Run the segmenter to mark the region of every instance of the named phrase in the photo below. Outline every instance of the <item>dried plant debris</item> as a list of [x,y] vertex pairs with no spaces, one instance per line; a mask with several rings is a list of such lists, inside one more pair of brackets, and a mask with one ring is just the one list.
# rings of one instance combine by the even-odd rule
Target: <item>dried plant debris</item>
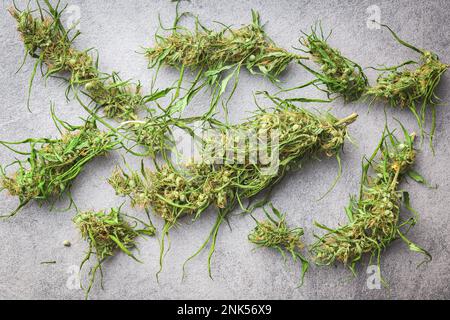
[[[363,163],[361,184],[359,198],[352,197],[346,211],[349,220],[348,224],[336,229],[332,229],[317,223],[320,228],[329,231],[312,246],[312,252],[315,257],[315,262],[321,265],[329,265],[335,262],[340,262],[346,265],[354,272],[356,264],[361,260],[364,254],[369,254],[371,259],[375,257],[379,267],[381,252],[388,247],[391,242],[397,239],[401,239],[408,245],[411,250],[424,254],[431,260],[429,253],[409,240],[405,235],[416,222],[416,213],[410,206],[408,193],[398,188],[399,184],[407,175],[419,182],[424,182],[423,178],[417,173],[411,169],[415,161],[416,153],[413,146],[414,134],[410,135],[404,129],[405,137],[405,142],[399,142],[390,131],[386,131],[372,156]],[[401,221],[400,214],[402,201],[405,208],[415,215],[405,221]],[[375,175],[369,176],[369,169],[373,169]],[[374,159],[379,154],[379,161]]]
[[338,157],[347,134],[347,126],[357,118],[356,113],[340,120],[327,113],[318,115],[285,102],[277,105],[274,110],[260,110],[250,120],[232,127],[214,122],[222,138],[210,137],[215,141],[226,140],[227,133],[234,129],[241,132],[256,131],[260,135],[270,134],[273,130],[279,132],[279,140],[266,146],[272,156],[277,149],[276,162],[271,163],[274,167],[258,162],[251,162],[249,152],[251,146],[242,146],[242,150],[232,149],[238,154],[244,154],[245,161],[228,161],[226,152],[212,159],[207,157],[202,161],[195,161],[185,164],[185,168],[176,168],[169,163],[154,172],[141,166],[141,173],[131,170],[127,173],[122,168],[117,168],[109,180],[118,195],[131,197],[132,205],[147,208],[151,207],[154,213],[166,220],[165,234],[183,215],[188,215],[196,219],[208,208],[213,205],[219,213],[211,234],[212,244],[209,260],[212,254],[218,230],[226,215],[238,205],[245,211],[242,201],[258,194],[266,189],[270,189],[283,177],[285,173],[303,159],[322,155]]
[[332,32],[327,36],[323,35],[322,25],[317,25],[311,28],[311,33],[306,35],[299,40],[306,50],[299,49],[309,54],[312,60],[320,66],[320,71],[315,71],[300,61],[299,64],[316,76],[317,82],[326,86],[326,92],[329,94],[336,94],[343,97],[346,102],[356,101],[363,95],[368,85],[368,80],[361,67],[357,64],[344,56],[336,49],[331,47],[327,41]]
[[[376,70],[385,71],[378,77],[376,85],[367,89],[367,95],[377,99],[384,99],[388,101],[392,107],[408,108],[415,116],[421,130],[422,138],[424,135],[424,125],[426,118],[426,113],[427,107],[431,108],[432,116],[432,125],[430,133],[430,146],[432,146],[432,141],[434,136],[436,124],[436,112],[435,107],[438,103],[439,99],[435,94],[435,90],[440,82],[441,77],[449,67],[450,65],[442,63],[437,55],[427,50],[417,48],[399,38],[388,26],[382,25],[388,29],[399,43],[421,54],[421,60],[419,63],[414,61],[408,61],[398,66]],[[411,64],[416,64],[420,65],[416,69],[412,70],[403,67]]]
[[80,35],[79,31],[65,29],[61,21],[61,16],[64,10],[59,8],[59,4],[54,8],[48,0],[44,0],[47,8],[43,10],[38,2],[40,17],[33,17],[33,11],[28,8],[22,11],[15,7],[9,9],[12,16],[17,22],[17,27],[25,46],[25,60],[28,55],[37,59],[30,82],[30,91],[38,66],[45,66],[47,70],[43,74],[45,78],[58,74],[59,76],[69,73],[68,81],[69,85],[66,91],[66,97],[71,89],[83,88],[85,92],[98,106],[102,107],[107,117],[125,120],[136,119],[136,112],[140,109],[145,109],[145,102],[150,98],[141,94],[141,85],[129,83],[129,81],[122,81],[116,73],[108,74],[98,71],[98,59],[94,60],[91,54],[92,49],[82,51],[76,50],[73,46],[73,42]]
[[[89,273],[90,277],[88,286],[85,290],[87,298],[94,282],[97,270],[103,277],[102,264],[107,258],[114,256],[117,251],[121,251],[140,263],[130,250],[136,246],[136,238],[140,236],[151,236],[155,235],[155,229],[151,222],[147,223],[135,218],[122,213],[120,208],[116,209],[112,208],[108,214],[104,211],[90,211],[80,212],[73,218],[73,222],[79,230],[82,237],[89,243],[89,249],[80,266],[81,271],[84,264],[90,259],[92,255],[95,255],[96,263]],[[134,222],[129,222],[125,217],[130,218]],[[138,228],[138,222],[143,226]],[[101,280],[102,289],[103,287],[103,281]],[[84,288],[82,282],[80,287]]]
[[[4,168],[1,168],[1,182],[2,190],[6,189],[13,196],[18,197],[20,206],[9,215],[14,215],[31,200],[48,200],[52,198],[59,197],[69,190],[72,183],[88,162],[97,157],[103,155],[119,146],[119,142],[114,134],[100,131],[97,127],[95,120],[89,119],[81,126],[74,126],[57,118],[52,109],[52,116],[56,126],[61,134],[59,139],[42,138],[38,139],[31,138],[16,142],[0,142],[4,146],[18,154],[28,156],[27,160],[17,160]],[[31,151],[25,152],[17,150],[12,146],[29,144]],[[19,167],[13,175],[6,175],[5,169],[15,164]]]
[[303,228],[297,228],[289,229],[286,223],[286,215],[282,213],[271,204],[270,205],[273,215],[272,215],[263,207],[267,219],[262,221],[255,220],[257,225],[248,236],[249,241],[260,247],[272,248],[278,250],[286,261],[286,252],[290,254],[295,262],[298,258],[302,264],[301,282],[300,285],[303,285],[304,276],[308,269],[309,265],[308,260],[301,254],[301,250],[305,247],[301,239],[304,233]]

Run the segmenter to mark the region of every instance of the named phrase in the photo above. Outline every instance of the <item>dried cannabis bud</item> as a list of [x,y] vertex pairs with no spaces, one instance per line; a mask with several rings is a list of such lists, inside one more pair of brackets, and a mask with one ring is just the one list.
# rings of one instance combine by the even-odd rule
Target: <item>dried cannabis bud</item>
[[[178,25],[179,20],[184,14],[178,15],[178,10],[172,34],[168,36],[156,35],[156,46],[146,49],[146,55],[150,62],[149,66],[159,69],[161,65],[181,67],[179,74],[183,75],[185,68],[198,71],[198,76],[204,76],[206,80],[203,84],[207,83],[213,87],[210,111],[205,116],[211,116],[221,97],[224,93],[230,81],[234,78],[234,86],[227,101],[231,98],[238,82],[240,70],[243,65],[253,74],[260,74],[274,82],[278,81],[279,76],[291,61],[306,58],[286,51],[276,46],[274,42],[268,38],[263,29],[257,12],[252,11],[252,24],[236,29],[225,26],[220,32],[208,29],[195,19],[195,30],[191,31]],[[222,78],[225,72],[229,73]]]
[[[199,23],[197,18],[195,25],[195,31],[192,32],[175,24],[172,34],[166,37],[156,36],[157,43],[155,47],[145,50],[151,66],[163,64],[171,66],[181,66],[197,69],[203,68],[207,75],[214,78],[221,72],[237,66],[245,65],[254,74],[255,70],[274,81],[292,60],[300,57],[276,46],[266,35],[263,29],[257,12],[252,11],[252,24],[236,29],[225,27],[219,31],[215,31],[208,29]],[[180,20],[177,14],[176,23]]]
[[387,26],[382,25],[388,29],[399,43],[421,54],[421,61],[415,70],[402,69],[403,66],[410,64],[418,64],[413,61],[408,61],[398,66],[382,69],[376,69],[384,72],[378,77],[376,85],[367,89],[367,95],[371,96],[375,99],[386,99],[392,107],[408,108],[413,113],[416,118],[423,138],[424,132],[423,128],[425,121],[427,107],[430,107],[432,112],[432,125],[430,133],[430,146],[432,146],[432,141],[435,133],[436,121],[435,107],[438,99],[435,94],[435,90],[439,83],[441,77],[450,66],[441,62],[436,54],[426,50],[416,48],[402,40]]
[[[52,111],[54,122],[61,134],[61,139],[36,139],[32,138],[17,142],[0,142],[4,146],[18,154],[29,155],[28,159],[24,161],[15,161],[7,167],[16,164],[20,167],[13,175],[7,175],[3,167],[1,170],[1,177],[0,181],[2,188],[8,190],[11,195],[19,198],[19,207],[9,215],[14,215],[31,200],[44,200],[60,196],[69,189],[71,184],[87,163],[96,157],[100,156],[117,147],[119,143],[113,134],[100,131],[93,120],[87,120],[82,126],[73,126],[57,118]],[[16,150],[11,145],[29,144],[31,151],[26,153]],[[63,132],[59,126],[62,126]]]
[[274,248],[280,252],[285,259],[285,250],[290,254],[295,262],[298,258],[302,263],[301,285],[303,282],[304,276],[308,269],[309,263],[299,252],[305,247],[300,238],[303,236],[304,232],[302,228],[297,228],[289,229],[285,221],[286,215],[281,214],[272,204],[271,207],[272,211],[275,217],[271,216],[269,212],[264,208],[263,209],[268,220],[260,221],[255,220],[257,224],[256,226],[248,236],[249,241],[260,247]]
[[300,43],[307,48],[307,51],[303,51],[310,54],[314,62],[320,65],[321,72],[315,71],[299,61],[299,64],[316,76],[319,83],[321,83],[325,85],[329,94],[335,93],[343,97],[346,102],[357,101],[367,89],[368,81],[362,69],[359,65],[345,57],[336,49],[330,47],[327,42],[328,36],[326,38],[320,25],[320,35],[318,35],[316,27],[311,28],[311,34],[305,34],[305,38],[300,39]]
[[[103,275],[102,270],[102,264],[107,258],[115,255],[115,251],[119,250],[122,251],[135,260],[141,262],[131,253],[130,249],[136,247],[136,238],[144,235],[149,236],[153,236],[156,230],[152,224],[147,224],[137,218],[129,217],[135,220],[134,223],[130,223],[124,219],[125,214],[121,213],[120,209],[112,209],[107,213],[103,211],[96,212],[92,211],[80,212],[73,219],[74,223],[80,231],[81,235],[89,244],[89,249],[80,266],[80,270],[93,254],[95,255],[97,262],[94,267],[90,270],[90,279],[89,284],[86,290],[86,299],[90,291],[94,282],[97,270],[100,270],[101,277]],[[144,225],[143,229],[137,228],[136,220]]]
[[[415,217],[404,222],[400,222],[400,207],[403,198],[406,208],[413,212],[409,205],[409,196],[407,192],[398,189],[398,185],[406,174],[418,181],[423,181],[423,178],[418,179],[418,174],[410,170],[415,160],[416,153],[413,147],[414,135],[410,135],[405,131],[405,141],[401,143],[389,132],[384,135],[379,145],[372,156],[363,166],[361,188],[359,198],[352,197],[349,207],[345,209],[350,222],[346,225],[333,230],[317,223],[317,225],[329,232],[319,239],[312,247],[312,251],[318,264],[329,265],[337,261],[348,265],[354,273],[356,264],[364,254],[370,254],[371,258],[376,257],[379,265],[381,252],[393,241],[400,238],[406,242],[411,250],[425,254],[431,258],[427,252],[407,239],[401,228],[406,226],[410,227],[416,223]],[[369,167],[374,170],[375,176],[368,176]],[[380,158],[378,162],[373,159],[380,153]]]

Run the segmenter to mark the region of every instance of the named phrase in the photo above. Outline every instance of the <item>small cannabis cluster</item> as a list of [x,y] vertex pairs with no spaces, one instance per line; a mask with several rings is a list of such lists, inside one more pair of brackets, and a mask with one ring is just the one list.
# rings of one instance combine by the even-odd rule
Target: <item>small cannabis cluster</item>
[[87,296],[93,284],[97,270],[102,273],[101,264],[109,257],[113,256],[117,250],[120,250],[135,260],[141,262],[129,251],[136,246],[136,238],[144,235],[149,236],[153,236],[156,230],[152,224],[148,224],[138,220],[144,227],[140,229],[137,227],[137,223],[130,223],[124,219],[124,214],[118,209],[112,208],[109,213],[102,211],[96,212],[92,211],[80,212],[73,218],[73,222],[79,230],[82,236],[89,244],[89,249],[84,259],[81,264],[80,270],[94,253],[97,261],[94,267],[90,270],[90,281],[86,293]]
[[284,258],[286,250],[292,257],[295,262],[298,258],[302,263],[301,285],[303,281],[304,276],[308,269],[309,264],[305,257],[302,256],[300,252],[304,247],[301,238],[305,231],[301,228],[297,228],[289,229],[285,221],[286,215],[280,214],[282,213],[271,204],[271,208],[275,218],[263,207],[267,220],[259,221],[256,220],[256,226],[248,236],[249,241],[260,247],[274,248],[280,252]]
[[[315,260],[319,264],[330,265],[336,261],[346,264],[354,271],[355,264],[362,259],[363,254],[368,254],[372,257],[376,257],[378,262],[382,251],[395,239],[401,238],[408,244],[411,250],[423,253],[429,256],[427,252],[411,242],[405,237],[401,228],[407,225],[412,226],[415,222],[414,218],[404,222],[400,222],[400,211],[402,199],[405,199],[405,205],[409,208],[409,198],[405,191],[398,190],[398,185],[404,176],[408,174],[415,160],[416,153],[413,147],[414,134],[409,136],[405,130],[405,142],[400,142],[390,133],[384,135],[378,147],[370,159],[363,165],[361,190],[358,198],[352,198],[349,206],[346,211],[350,223],[336,229],[331,229],[320,224],[318,226],[329,232],[322,237],[313,245],[312,250]],[[368,173],[369,168],[373,168],[375,175],[371,177]],[[375,162],[374,158],[379,152],[380,156],[379,162]]]
[[[157,43],[155,47],[145,50],[151,66],[165,64],[171,66],[181,66],[196,69],[201,69],[213,82],[221,72],[242,65],[253,73],[258,72],[275,82],[280,74],[292,60],[301,58],[296,55],[276,46],[266,35],[263,29],[257,12],[252,11],[252,24],[244,26],[238,29],[233,29],[226,27],[219,31],[211,30],[202,25],[196,19],[195,32],[175,25],[172,34],[166,37],[156,36]],[[177,15],[176,23],[180,20]]]
[[[381,25],[390,31],[397,42],[421,54],[421,62],[408,61],[396,66],[388,68],[372,68],[379,71],[384,71],[379,76],[374,86],[370,86],[367,79],[360,66],[342,55],[338,50],[330,47],[320,26],[320,37],[317,32],[317,28],[313,28],[310,34],[299,41],[308,49],[306,52],[312,56],[312,60],[321,65],[321,73],[313,70],[300,61],[298,63],[316,76],[318,82],[326,85],[328,93],[335,93],[341,95],[345,101],[355,101],[363,97],[369,97],[374,101],[378,99],[387,100],[392,107],[408,108],[416,118],[423,138],[425,133],[424,129],[426,118],[426,109],[431,107],[432,119],[430,134],[430,143],[431,147],[435,131],[436,123],[435,107],[438,101],[435,92],[442,76],[450,66],[441,62],[436,54],[428,50],[420,49],[402,40],[392,29],[385,25]],[[403,67],[410,64],[420,64],[416,69],[411,70]]]
[[430,134],[430,145],[433,139],[436,123],[435,107],[438,99],[435,94],[435,90],[439,83],[442,76],[450,66],[441,62],[436,54],[427,50],[419,49],[407,43],[399,38],[388,26],[384,26],[391,32],[396,40],[403,45],[421,54],[421,61],[419,66],[414,70],[406,69],[402,69],[403,66],[414,63],[412,60],[395,67],[380,70],[386,71],[378,77],[376,85],[367,89],[367,95],[371,96],[375,99],[386,99],[392,107],[408,108],[415,116],[421,130],[421,134],[424,134],[423,128],[426,116],[426,111],[427,107],[431,107],[432,113],[432,126]]
[[366,90],[368,85],[368,81],[362,69],[359,65],[345,57],[336,49],[331,47],[327,42],[328,37],[325,37],[320,26],[320,36],[317,32],[316,28],[312,28],[311,33],[305,34],[305,38],[300,39],[301,44],[307,48],[306,52],[310,54],[313,61],[319,65],[321,72],[315,71],[299,61],[301,65],[316,76],[319,82],[325,85],[329,94],[334,93],[343,97],[345,101],[349,102],[358,100]]
[[[188,124],[202,118],[198,117],[180,119],[173,118],[166,114],[150,116],[140,120],[134,120],[123,122],[117,130],[120,134],[133,143],[127,151],[133,154],[141,156],[150,156],[153,160],[159,155],[163,156],[174,147],[175,141],[173,141],[172,130],[177,128],[183,130],[188,128]],[[140,146],[145,148],[145,153],[140,153],[134,150],[134,146]]]
[[438,84],[441,76],[449,67],[449,65],[443,64],[435,54],[429,51],[424,51],[421,58],[422,62],[420,66],[414,70],[402,70],[400,71],[396,68],[386,74],[381,75],[377,80],[376,86],[369,88],[366,94],[372,95],[378,98],[383,98],[388,100],[393,107],[397,106],[402,108],[406,107],[415,109],[416,103],[420,101],[428,105],[433,101],[433,94],[434,90]]
[[[1,170],[1,181],[2,189],[8,190],[11,195],[18,197],[20,202],[19,206],[11,215],[15,214],[31,200],[45,200],[62,195],[63,192],[68,190],[72,182],[82,170],[87,163],[96,157],[103,155],[116,148],[118,142],[114,136],[109,133],[101,132],[96,126],[96,122],[92,119],[87,121],[81,126],[73,126],[59,119],[53,114],[56,126],[61,133],[61,139],[28,139],[18,142],[0,142],[3,145],[19,154],[25,154],[29,156],[27,160],[13,162],[10,166],[15,164],[19,166],[18,170],[12,175],[7,175],[4,169]],[[11,145],[29,144],[31,150],[27,153],[16,150]],[[58,124],[62,126],[63,132]]]
[[86,94],[99,106],[103,108],[106,115],[111,118],[127,120],[136,118],[136,111],[144,105],[145,97],[140,95],[140,84],[134,85],[130,84],[126,81],[122,81],[116,73],[105,74],[98,71],[98,61],[94,62],[89,50],[83,51],[76,50],[72,46],[73,42],[79,34],[77,31],[71,38],[68,31],[64,29],[60,19],[62,12],[57,7],[53,8],[47,0],[48,12],[50,16],[44,16],[40,8],[41,18],[34,18],[31,10],[20,11],[16,8],[10,8],[10,13],[17,22],[17,27],[25,46],[26,54],[37,59],[32,77],[30,81],[30,91],[33,79],[39,64],[45,64],[47,70],[45,74],[46,78],[59,73],[70,72],[68,90],[81,86],[86,90]]

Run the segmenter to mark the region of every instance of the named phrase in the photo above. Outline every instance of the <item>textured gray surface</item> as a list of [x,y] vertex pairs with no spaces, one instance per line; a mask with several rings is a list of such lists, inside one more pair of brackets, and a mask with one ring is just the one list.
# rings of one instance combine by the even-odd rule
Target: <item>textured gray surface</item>
[[[215,218],[213,212],[207,212],[193,225],[187,220],[171,232],[172,245],[158,284],[154,276],[158,266],[159,244],[155,238],[140,242],[141,256],[145,263],[139,265],[121,253],[105,264],[105,291],[96,284],[90,297],[96,299],[118,298],[125,299],[227,298],[232,299],[254,298],[297,299],[371,299],[450,298],[450,254],[449,185],[450,113],[445,106],[438,111],[435,157],[426,146],[418,157],[417,169],[440,188],[431,190],[411,182],[403,186],[410,191],[413,206],[421,213],[421,218],[410,234],[410,238],[430,251],[434,261],[417,269],[422,257],[409,251],[403,242],[394,242],[382,256],[382,272],[391,289],[368,290],[366,268],[361,266],[357,277],[350,279],[351,273],[342,266],[324,268],[312,267],[302,288],[296,288],[301,266],[289,262],[285,266],[278,253],[268,250],[256,250],[245,238],[255,223],[248,217],[234,216],[230,218],[231,231],[226,225],[220,230],[216,252],[212,261],[213,281],[207,276],[206,251],[188,265],[186,279],[181,283],[181,266],[184,260],[197,249],[209,232]],[[183,1],[182,9],[196,13],[209,27],[217,20],[227,24],[241,25],[250,22],[250,9],[259,10],[269,36],[281,46],[287,48],[297,44],[297,37],[315,21],[321,18],[325,27],[335,29],[330,42],[363,66],[382,64],[392,65],[416,57],[413,52],[398,45],[386,31],[367,29],[368,7],[375,4],[381,8],[381,19],[411,43],[433,50],[446,62],[450,61],[450,40],[448,18],[450,4],[447,0],[433,1],[253,1]],[[70,289],[67,284],[72,268],[80,263],[86,247],[71,222],[72,212],[50,212],[48,206],[27,205],[15,218],[0,222],[0,298],[63,299],[83,299],[83,291]],[[314,219],[332,227],[347,220],[342,208],[347,204],[349,194],[357,193],[360,176],[360,161],[363,155],[371,153],[379,139],[384,122],[383,105],[375,105],[369,114],[364,103],[344,104],[335,101],[332,112],[340,117],[357,111],[360,115],[359,120],[351,126],[351,134],[359,145],[346,144],[343,159],[343,176],[336,188],[322,201],[315,200],[328,189],[337,172],[336,161],[311,161],[301,170],[290,175],[274,190],[273,201],[281,210],[287,212],[289,224],[304,226],[308,243],[312,241]],[[101,68],[106,71],[119,70],[123,78],[140,79],[147,90],[151,78],[144,57],[136,52],[142,46],[148,46],[152,43],[159,13],[167,26],[172,20],[175,6],[169,1],[69,1],[80,8],[82,36],[75,42],[78,48],[96,47],[99,51]],[[55,135],[56,131],[49,117],[49,102],[54,101],[60,118],[76,121],[77,117],[84,114],[76,102],[65,102],[64,82],[50,78],[46,86],[39,76],[35,79],[32,97],[32,114],[26,110],[26,92],[33,61],[29,58],[21,72],[15,74],[24,52],[14,22],[6,11],[9,1],[3,1],[0,17],[0,106],[0,139],[7,140]],[[114,154],[91,163],[75,182],[72,193],[81,209],[98,209],[111,207],[121,203],[105,180],[120,157]],[[240,84],[230,104],[232,120],[239,121],[253,108],[252,91],[264,89],[275,90],[268,81],[242,71]],[[293,64],[283,76],[288,85],[302,83],[311,76]],[[418,130],[413,117],[408,111],[388,110],[389,119],[396,117],[410,130]],[[0,212],[5,213],[14,208],[16,201],[4,192],[0,194]],[[170,83],[176,76],[175,71],[164,69],[158,82],[161,87]],[[441,83],[439,94],[445,102],[450,101],[448,73]],[[187,114],[199,113],[206,109],[204,97],[195,101],[188,109]],[[3,148],[0,152],[0,162],[5,165],[15,156]],[[61,243],[68,238],[73,246],[67,249]],[[56,260],[57,264],[41,265],[40,261]],[[303,93],[310,96],[318,94],[311,89]],[[154,221],[159,227],[163,224],[157,217]],[[142,214],[127,207],[128,213]],[[376,73],[368,71],[372,81]]]

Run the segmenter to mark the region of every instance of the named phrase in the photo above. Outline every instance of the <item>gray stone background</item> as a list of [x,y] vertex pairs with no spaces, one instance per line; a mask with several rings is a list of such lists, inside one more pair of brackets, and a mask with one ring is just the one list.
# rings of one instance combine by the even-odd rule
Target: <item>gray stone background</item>
[[[175,299],[180,298],[203,299],[375,299],[450,298],[449,199],[450,176],[449,163],[450,113],[447,109],[449,99],[449,73],[443,77],[438,93],[446,104],[438,110],[434,157],[425,143],[417,159],[417,170],[440,188],[432,190],[412,182],[402,185],[411,193],[412,205],[420,214],[420,219],[409,235],[410,239],[427,249],[433,256],[433,262],[417,268],[423,257],[410,251],[402,241],[394,242],[382,255],[382,273],[390,288],[370,290],[366,284],[368,277],[366,263],[361,266],[355,279],[346,267],[312,267],[302,288],[297,288],[301,265],[288,261],[286,265],[276,251],[257,249],[247,241],[247,234],[255,225],[250,217],[233,215],[230,219],[231,230],[226,224],[221,228],[212,262],[213,281],[207,276],[206,251],[187,265],[187,279],[181,282],[181,268],[183,261],[196,250],[207,236],[215,220],[214,211],[207,211],[195,224],[186,219],[171,233],[172,247],[166,258],[158,285],[155,274],[158,269],[159,245],[156,237],[140,242],[140,257],[145,263],[136,263],[122,253],[105,263],[105,291],[95,284],[90,297],[94,299]],[[251,8],[259,11],[267,33],[280,47],[289,48],[296,45],[301,30],[307,30],[316,20],[321,20],[326,29],[334,28],[330,43],[363,66],[390,65],[417,58],[416,54],[395,42],[386,30],[369,29],[366,25],[370,15],[366,8],[376,4],[380,9],[381,21],[391,26],[404,39],[416,45],[436,52],[444,62],[450,62],[450,42],[448,18],[450,4],[447,0],[424,1],[310,1],[306,0],[246,1],[184,1],[180,9],[196,13],[206,25],[214,27],[214,20],[237,26],[251,22]],[[75,212],[50,212],[48,205],[30,204],[15,217],[0,223],[0,299],[83,299],[83,292],[67,286],[87,247],[70,220]],[[287,213],[289,225],[305,227],[305,242],[312,243],[314,232],[322,232],[312,225],[315,220],[332,227],[346,222],[344,209],[350,195],[358,191],[361,157],[371,153],[379,140],[384,123],[384,104],[375,104],[369,114],[366,102],[361,102],[344,105],[340,100],[331,105],[307,105],[306,108],[330,109],[337,117],[359,112],[359,120],[349,129],[357,145],[346,144],[343,159],[343,175],[335,189],[322,201],[315,200],[329,188],[337,172],[337,165],[334,159],[307,162],[302,169],[289,175],[274,191],[273,202],[281,210]],[[167,26],[173,21],[176,6],[170,1],[73,1],[68,2],[74,13],[79,8],[82,34],[76,42],[77,49],[98,48],[101,69],[108,72],[119,71],[123,78],[141,80],[145,90],[149,90],[152,74],[139,48],[153,44],[153,37],[158,25],[158,13]],[[66,102],[64,95],[64,81],[49,79],[46,85],[38,74],[33,87],[30,114],[26,108],[27,87],[34,61],[28,59],[21,71],[16,74],[23,55],[23,46],[16,31],[15,23],[6,10],[12,2],[3,0],[0,15],[0,140],[17,140],[29,137],[53,136],[57,134],[49,115],[50,100],[55,103],[59,117],[74,122],[84,114],[76,101]],[[118,152],[89,164],[73,185],[72,193],[80,209],[102,209],[119,205],[123,202],[106,182],[115,164],[121,161]],[[242,120],[254,107],[252,93],[256,90],[274,91],[275,87],[266,80],[243,71],[239,85],[230,105],[232,122]],[[286,87],[302,83],[312,77],[293,63],[283,75]],[[418,128],[409,111],[388,109],[387,114],[392,129],[397,126],[391,118],[396,117],[412,131]],[[208,96],[207,92],[193,101],[186,111],[188,115],[199,114],[207,109]],[[15,207],[18,201],[4,192],[0,194],[0,213],[5,214]],[[176,70],[164,69],[158,80],[158,87],[168,86],[177,77]],[[1,147],[0,163],[6,164],[12,161],[15,155]],[[311,88],[297,94],[312,97],[321,95]],[[128,213],[143,215],[126,204],[125,208]],[[368,69],[367,73],[373,83],[377,73]],[[163,222],[155,216],[152,221],[160,228]],[[68,248],[61,245],[65,239],[71,241],[72,247]],[[39,263],[55,259],[56,264],[44,265]],[[26,2],[19,0],[18,5],[24,7]],[[130,162],[136,166],[139,160],[135,159]]]

